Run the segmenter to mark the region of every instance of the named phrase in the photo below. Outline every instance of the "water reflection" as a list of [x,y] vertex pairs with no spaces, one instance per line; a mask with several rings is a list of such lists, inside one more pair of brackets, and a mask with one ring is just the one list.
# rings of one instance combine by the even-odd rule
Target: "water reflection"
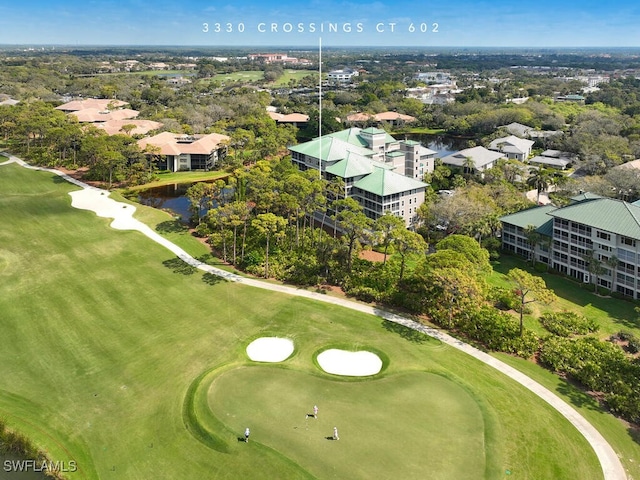
[[188,223],[191,215],[190,207],[191,203],[185,196],[187,189],[194,184],[174,184],[155,187],[140,191],[138,195],[137,201],[142,204],[155,208],[168,211],[173,214],[180,217],[180,220],[184,223]]
[[[189,224],[193,213],[190,209],[191,203],[189,199],[185,196],[187,191],[195,183],[179,183],[150,188],[138,192],[137,202],[151,207],[167,211],[178,217],[181,222],[185,224]],[[233,189],[229,187],[223,188],[223,193],[228,200],[233,196]],[[207,213],[207,208],[201,210],[200,215],[203,216]],[[218,206],[215,202],[213,206]]]
[[448,155],[455,153],[468,147],[468,139],[457,138],[444,135],[422,134],[404,134],[395,136],[398,139],[406,139],[420,142],[425,147],[437,152],[436,158],[442,158]]

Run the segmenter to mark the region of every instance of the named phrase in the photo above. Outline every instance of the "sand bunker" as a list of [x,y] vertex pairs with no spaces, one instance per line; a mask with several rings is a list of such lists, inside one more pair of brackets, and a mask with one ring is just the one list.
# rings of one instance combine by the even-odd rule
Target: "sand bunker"
[[123,230],[135,230],[138,222],[132,217],[136,209],[131,205],[122,202],[118,202],[109,197],[109,192],[94,188],[86,188],[82,190],[70,192],[72,199],[72,206],[79,209],[89,210],[95,212],[98,216],[114,219],[110,226],[113,228]]
[[261,362],[280,362],[285,360],[294,352],[294,345],[292,341],[286,338],[270,337],[263,337],[255,340],[248,345],[246,349],[247,354],[251,360]]
[[382,361],[376,354],[366,351],[353,352],[349,351],[334,349],[330,349],[324,351],[317,356],[318,363],[325,372],[338,375],[349,376],[367,376],[379,373],[382,367]]

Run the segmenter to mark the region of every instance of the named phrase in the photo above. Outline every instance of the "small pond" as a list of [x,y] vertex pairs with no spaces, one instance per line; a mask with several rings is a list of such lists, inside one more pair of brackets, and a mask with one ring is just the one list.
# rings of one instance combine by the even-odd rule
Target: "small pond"
[[[189,224],[192,213],[190,210],[191,201],[185,196],[188,189],[194,183],[181,183],[179,184],[173,184],[155,187],[139,191],[136,201],[141,204],[167,211],[174,215],[178,216],[182,223]],[[225,188],[226,195],[232,195],[234,191],[230,188]],[[202,209],[201,215],[206,214],[207,209]]]
[[187,189],[193,184],[172,184],[141,190],[138,194],[137,201],[142,204],[155,208],[168,211],[173,214],[179,216],[183,223],[188,223],[191,213],[189,209],[190,205],[190,201],[185,196]]
[[406,139],[420,142],[425,147],[437,152],[436,158],[441,158],[464,149],[468,147],[468,139],[451,137],[446,135],[420,134],[401,134],[394,137],[399,140],[407,138]]

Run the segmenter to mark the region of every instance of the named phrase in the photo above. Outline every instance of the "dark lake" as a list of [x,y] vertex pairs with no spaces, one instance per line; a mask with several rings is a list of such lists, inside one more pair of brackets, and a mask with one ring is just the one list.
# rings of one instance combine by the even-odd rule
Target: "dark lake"
[[[137,202],[155,208],[167,211],[174,215],[179,216],[182,223],[189,224],[192,212],[189,210],[191,203],[185,195],[188,189],[194,183],[181,183],[154,187],[138,192]],[[227,195],[232,195],[232,189],[225,189]],[[206,213],[206,209],[201,212],[202,216]]]
[[468,147],[468,139],[456,138],[444,135],[420,134],[401,134],[394,137],[399,140],[402,139],[406,139],[420,142],[425,147],[437,152],[436,158],[440,158],[455,153]]
[[146,189],[139,192],[137,200],[141,204],[168,211],[173,214],[178,215],[183,223],[188,223],[191,213],[189,209],[190,205],[190,201],[185,196],[187,189],[193,184],[189,183],[183,184],[174,184]]

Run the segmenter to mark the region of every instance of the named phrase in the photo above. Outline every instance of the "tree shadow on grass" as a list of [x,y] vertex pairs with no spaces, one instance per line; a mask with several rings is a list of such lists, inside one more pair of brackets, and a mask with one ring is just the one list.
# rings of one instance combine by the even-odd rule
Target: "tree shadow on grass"
[[[54,184],[59,184],[68,183],[68,181],[64,178],[61,176],[57,175],[53,175],[52,180]],[[4,160],[2,159],[4,158],[0,157],[0,161]]]
[[627,430],[629,435],[635,443],[640,444],[640,427],[632,425],[633,426],[629,426]]
[[604,408],[600,405],[598,401],[576,385],[574,385],[567,380],[563,380],[558,386],[557,391],[568,399],[571,404],[579,408],[584,408],[595,411],[603,411]]
[[158,224],[156,227],[156,231],[160,233],[183,233],[189,231],[188,226],[182,223],[178,220],[168,220]]
[[217,275],[210,273],[205,273],[203,276],[203,282],[204,282],[209,285],[213,286],[223,282],[229,281]]
[[411,342],[421,344],[427,342],[430,338],[425,334],[407,327],[387,320],[383,320],[382,325],[387,331],[395,333],[399,335],[403,338]]
[[185,275],[191,275],[195,273],[197,269],[193,266],[188,264],[179,258],[176,257],[171,259],[163,261],[163,265],[168,268],[173,270],[173,274],[174,273]]
[[208,265],[212,265],[216,263],[216,259],[212,254],[208,253],[200,256],[195,259],[198,260],[198,261]]

